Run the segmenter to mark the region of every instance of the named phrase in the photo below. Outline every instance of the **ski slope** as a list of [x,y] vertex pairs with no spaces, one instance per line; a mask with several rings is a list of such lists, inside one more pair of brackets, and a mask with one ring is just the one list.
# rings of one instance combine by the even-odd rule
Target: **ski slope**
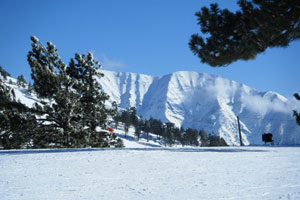
[[238,199],[249,200],[258,199],[262,200],[289,199],[300,199],[300,147],[228,147],[226,148],[142,148],[108,149],[81,149],[37,150],[22,150],[0,151],[0,200],[34,200],[39,199],[48,200],[52,199],[63,200],[123,200],[127,199],[134,200],[157,200],[161,199],[184,200],[193,200],[206,199],[211,200]]

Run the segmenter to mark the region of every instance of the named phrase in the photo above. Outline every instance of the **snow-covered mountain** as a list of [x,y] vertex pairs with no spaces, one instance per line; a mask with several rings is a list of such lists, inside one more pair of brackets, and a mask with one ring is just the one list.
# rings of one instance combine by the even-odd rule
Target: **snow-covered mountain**
[[[261,135],[268,132],[273,134],[275,144],[280,145],[300,145],[300,127],[296,124],[295,119],[292,115],[294,109],[300,111],[300,104],[298,100],[288,99],[275,92],[261,92],[240,83],[223,78],[219,76],[201,73],[181,71],[163,76],[153,76],[131,73],[126,73],[101,70],[104,76],[98,80],[100,86],[110,97],[108,104],[114,101],[118,103],[121,108],[137,107],[137,114],[146,119],[151,117],[162,120],[164,122],[169,121],[186,128],[204,129],[208,134],[213,132],[224,138],[229,145],[239,145],[237,115],[240,119],[243,141],[245,144],[258,145],[262,144]],[[30,94],[27,89],[17,86],[15,79],[8,77],[6,84],[15,90],[16,96],[20,101],[28,106],[32,106],[38,99],[34,94]]]
[[296,123],[292,114],[293,110],[300,110],[299,102],[288,99],[275,92],[261,92],[240,83],[223,78],[219,76],[201,73],[181,71],[166,75],[153,77],[148,75],[100,70],[105,76],[98,81],[103,91],[110,95],[110,102],[115,101],[123,108],[136,107],[138,115],[146,119],[151,117],[175,123],[178,126],[189,128],[203,129],[208,133],[214,132],[224,138],[229,145],[239,145],[237,115],[240,118],[243,141],[246,144],[262,144],[261,137],[262,133],[272,133],[274,138],[274,143],[280,145],[293,145],[300,144],[300,128]]

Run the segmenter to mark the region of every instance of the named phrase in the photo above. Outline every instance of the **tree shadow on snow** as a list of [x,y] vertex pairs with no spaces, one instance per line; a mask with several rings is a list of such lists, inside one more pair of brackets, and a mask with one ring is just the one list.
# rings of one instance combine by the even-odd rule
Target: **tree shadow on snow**
[[[165,148],[159,148],[154,145],[152,145],[155,147],[150,148],[75,148],[47,149],[40,149],[6,150],[0,150],[0,155],[8,155],[6,154],[12,155],[33,154],[39,154],[60,153],[69,153],[84,152],[105,151],[141,151],[148,152],[163,151],[170,152],[191,153],[203,153],[207,152],[224,153],[233,153],[254,152],[269,152],[269,150],[263,149],[256,149],[244,147],[245,148],[233,147],[226,147],[222,148],[216,147],[205,148],[201,147],[197,148],[171,148],[173,147]],[[151,145],[150,143],[149,145],[150,147]]]
[[[116,134],[119,138],[124,139],[131,141],[135,141],[137,144],[141,144],[145,146],[152,147],[162,147],[159,145],[153,144],[145,142],[139,141],[137,141],[135,137],[131,136],[128,136],[127,134],[126,139],[124,134],[120,134],[116,133]],[[152,141],[156,142],[156,138],[155,140],[152,136],[149,136],[149,140]],[[141,139],[142,139],[142,137],[140,138]],[[144,139],[145,139],[147,138],[143,138]],[[130,148],[125,148],[128,149]]]

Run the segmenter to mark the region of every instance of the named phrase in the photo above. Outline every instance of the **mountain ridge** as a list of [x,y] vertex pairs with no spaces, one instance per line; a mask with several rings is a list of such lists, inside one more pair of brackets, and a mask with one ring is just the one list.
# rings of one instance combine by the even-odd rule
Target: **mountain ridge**
[[[275,92],[271,91],[262,92],[241,83],[231,80],[226,79],[220,76],[203,73],[184,71],[180,71],[161,76],[153,76],[142,74],[101,70],[105,77],[98,80],[99,84],[103,91],[109,94],[111,98],[110,101],[116,101],[122,108],[137,107],[137,114],[146,119],[151,117],[159,119],[164,122],[169,121],[178,126],[182,126],[186,128],[204,129],[208,133],[214,132],[224,138],[229,145],[238,145],[239,141],[237,129],[237,116],[240,116],[241,122],[243,141],[246,144],[262,145],[261,136],[264,132],[272,132],[275,140],[275,144],[282,145],[293,145],[300,144],[300,131],[292,115],[292,110],[300,107],[292,104],[296,103]],[[265,119],[274,118],[274,115],[277,120],[284,119],[277,122]]]
[[[231,80],[226,79],[220,76],[203,73],[184,71],[180,71],[162,76],[153,76],[142,74],[123,72],[116,72],[104,70],[99,71],[105,75],[97,80],[101,89],[110,96],[110,100],[105,104],[109,107],[114,100],[121,108],[126,109],[132,107],[136,107],[138,115],[145,119],[152,117],[167,122],[173,122],[177,127],[192,128],[199,130],[203,129],[208,133],[214,133],[224,138],[229,145],[239,145],[238,129],[237,122],[237,115],[240,118],[243,142],[247,145],[262,145],[261,136],[264,133],[272,133],[274,137],[274,141],[276,145],[300,145],[300,126],[297,125],[294,117],[292,116],[293,110],[300,110],[300,106],[297,100],[288,99],[278,93],[270,91],[262,92],[241,83]],[[39,101],[37,97],[33,93],[31,94],[24,88],[17,86],[15,79],[8,77],[6,84],[15,90],[17,99],[28,106],[32,106],[32,104]]]

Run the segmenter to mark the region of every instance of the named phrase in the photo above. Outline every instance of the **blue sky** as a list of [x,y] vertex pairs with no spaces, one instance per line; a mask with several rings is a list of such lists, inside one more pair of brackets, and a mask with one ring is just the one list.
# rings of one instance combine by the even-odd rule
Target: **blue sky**
[[14,77],[23,74],[30,81],[30,68],[27,62],[27,54],[31,47],[30,35],[36,35],[45,45],[48,40],[54,43],[65,63],[68,63],[70,58],[76,53],[85,53],[90,50],[102,64],[104,69],[118,71],[140,73],[152,75],[163,75],[178,71],[194,71],[220,75],[226,78],[240,82],[262,91],[272,90],[290,98],[296,92],[300,92],[300,84],[299,71],[300,41],[292,42],[288,48],[277,48],[269,49],[254,60],[237,62],[226,67],[214,68],[202,63],[189,49],[188,44],[191,34],[200,32],[200,28],[197,24],[197,19],[194,14],[204,6],[217,2],[221,8],[237,9],[236,0],[190,0],[186,1],[178,0],[93,0],[9,0],[0,0],[0,25],[1,29],[0,46],[0,65]]

